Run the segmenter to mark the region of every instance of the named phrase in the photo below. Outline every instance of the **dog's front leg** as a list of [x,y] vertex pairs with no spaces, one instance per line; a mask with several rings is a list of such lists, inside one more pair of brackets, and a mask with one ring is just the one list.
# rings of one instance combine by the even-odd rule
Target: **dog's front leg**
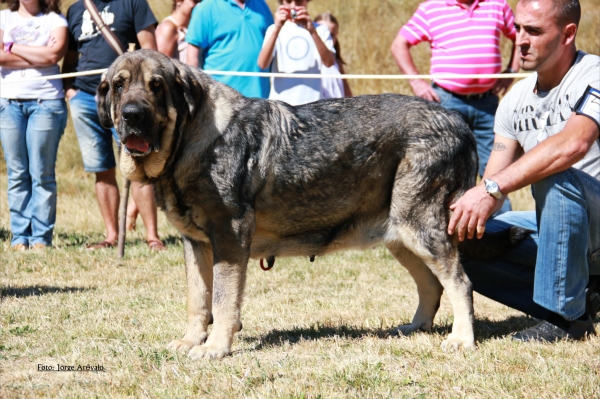
[[207,329],[211,319],[213,283],[213,251],[210,243],[196,242],[183,236],[184,254],[186,268],[187,290],[187,303],[188,321],[184,338],[172,341],[168,346],[169,349],[185,352],[187,352],[193,347],[205,342],[207,337]]
[[251,236],[254,230],[253,215],[248,215],[242,220],[235,220],[229,223],[216,223],[217,229],[211,236],[214,254],[214,266],[213,270],[214,276],[213,314],[214,320],[212,330],[205,344],[193,347],[188,355],[193,358],[204,358],[219,359],[230,354],[234,334],[242,329],[241,316],[241,307],[250,250]]

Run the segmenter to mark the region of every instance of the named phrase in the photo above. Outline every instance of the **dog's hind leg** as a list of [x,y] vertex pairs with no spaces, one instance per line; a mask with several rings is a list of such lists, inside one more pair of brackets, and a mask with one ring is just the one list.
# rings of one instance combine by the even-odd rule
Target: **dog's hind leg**
[[418,256],[417,256],[399,242],[387,243],[387,247],[395,258],[407,269],[417,285],[417,289],[419,300],[419,304],[416,312],[410,324],[400,326],[396,329],[396,333],[404,335],[410,335],[417,331],[425,331],[430,332],[432,327],[434,317],[439,307],[441,295],[444,289],[437,278]]
[[[396,227],[402,242],[407,248],[420,258],[429,269],[432,274],[439,282],[447,294],[453,307],[454,319],[452,332],[442,344],[443,350],[456,350],[462,347],[471,349],[475,347],[473,326],[474,320],[472,286],[460,263],[458,251],[452,240],[443,229],[432,229],[418,232],[405,224],[402,228]],[[420,280],[414,279],[419,286],[419,280],[424,288],[418,288],[420,299],[419,308],[423,300],[424,311],[420,315],[418,310],[415,318],[419,315],[418,321],[432,319],[435,312],[432,312],[433,304],[439,302],[440,294],[440,289],[431,292],[432,299],[421,299],[421,295],[428,296],[427,288],[434,285],[429,274],[421,270],[417,275]],[[414,265],[411,274],[418,269]],[[389,249],[391,244],[387,243]]]
[[213,279],[213,252],[210,243],[196,242],[183,236],[185,266],[186,266],[187,292],[187,306],[188,318],[186,331],[183,338],[172,341],[168,346],[169,349],[187,352],[193,347],[206,341],[207,335],[207,329],[212,317],[211,313],[212,303]]

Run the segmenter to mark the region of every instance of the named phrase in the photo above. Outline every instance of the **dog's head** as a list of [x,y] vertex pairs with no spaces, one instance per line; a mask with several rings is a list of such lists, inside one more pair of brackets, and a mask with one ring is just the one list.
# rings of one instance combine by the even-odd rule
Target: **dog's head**
[[157,177],[162,173],[169,158],[176,148],[179,132],[190,119],[194,117],[204,99],[204,91],[197,79],[193,75],[190,68],[156,51],[148,50],[142,50],[122,55],[114,61],[97,90],[98,98],[98,113],[103,126],[116,128],[121,143],[120,166],[123,174],[131,180],[144,181]]

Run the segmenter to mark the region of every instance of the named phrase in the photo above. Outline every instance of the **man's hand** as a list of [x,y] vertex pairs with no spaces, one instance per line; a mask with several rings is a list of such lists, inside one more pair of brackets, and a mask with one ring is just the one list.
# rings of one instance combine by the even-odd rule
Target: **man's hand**
[[440,97],[430,84],[423,80],[420,79],[410,80],[410,84],[416,96],[420,97],[429,101],[433,101],[438,103],[442,102],[441,101]]
[[483,183],[481,183],[468,191],[455,203],[450,206],[450,209],[454,211],[449,223],[448,230],[448,234],[454,235],[455,230],[458,234],[459,241],[464,241],[465,237],[471,239],[476,232],[478,240],[483,236],[487,219],[493,214],[497,199],[488,194]]

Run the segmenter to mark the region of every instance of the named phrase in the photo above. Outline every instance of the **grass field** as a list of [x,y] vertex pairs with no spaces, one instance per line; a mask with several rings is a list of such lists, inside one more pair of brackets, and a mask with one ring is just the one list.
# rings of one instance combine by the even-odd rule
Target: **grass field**
[[[452,310],[445,296],[432,333],[403,338],[387,336],[393,326],[410,321],[417,305],[416,289],[409,275],[382,247],[319,258],[312,264],[305,258],[278,259],[273,271],[261,272],[257,260],[250,263],[242,319],[245,327],[235,338],[233,355],[221,361],[194,361],[165,349],[168,342],[182,336],[186,324],[185,287],[182,248],[177,232],[159,214],[159,231],[169,250],[155,255],[145,246],[143,226],[129,236],[125,259],[117,260],[115,251],[86,252],[85,244],[103,239],[103,226],[94,195],[93,176],[84,173],[75,136],[70,121],[59,149],[57,171],[59,202],[53,250],[16,253],[9,250],[10,234],[6,191],[7,179],[4,161],[0,161],[0,285],[4,289],[0,307],[0,398],[59,397],[67,398],[90,397],[126,398],[130,397],[283,398],[600,398],[600,338],[594,337],[584,342],[561,342],[553,345],[512,343],[509,333],[536,324],[532,318],[475,294],[475,329],[478,351],[445,354],[439,347],[452,325]],[[310,5],[311,14],[331,10],[341,20],[341,40],[350,73],[397,73],[388,48],[399,28],[415,9],[417,1],[381,0],[314,0]],[[584,16],[578,42],[580,49],[599,54],[600,0],[583,0]],[[408,86],[400,81],[352,81],[355,94],[390,92],[409,94]],[[59,365],[103,366],[102,372],[42,372],[38,368]],[[516,209],[531,209],[532,201],[527,189],[511,195]],[[421,72],[427,72],[428,49],[423,45],[414,50]],[[150,1],[159,20],[167,14],[170,1]]]

